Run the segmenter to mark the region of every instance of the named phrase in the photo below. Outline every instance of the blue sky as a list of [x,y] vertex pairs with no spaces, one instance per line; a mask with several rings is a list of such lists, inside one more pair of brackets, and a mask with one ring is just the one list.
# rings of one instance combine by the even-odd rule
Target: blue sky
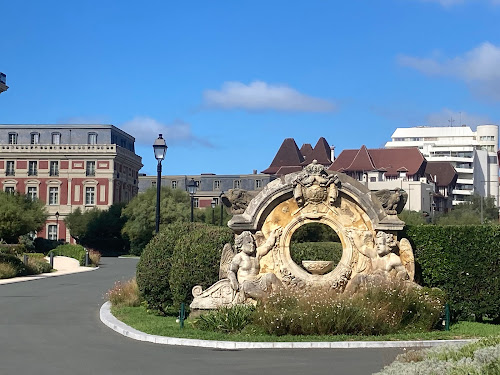
[[322,135],[339,152],[345,148],[382,147],[397,127],[431,125],[468,124],[500,123],[500,0],[444,0],[260,1],[80,1],[24,1],[1,2],[2,26],[0,49],[0,71],[6,73],[9,90],[0,95],[0,123],[111,123],[136,136],[136,152],[142,156],[145,174],[157,173],[152,144],[159,133],[163,133],[169,147],[163,166],[163,174],[242,174],[267,168],[285,137],[294,137],[299,147],[304,143],[315,144]]

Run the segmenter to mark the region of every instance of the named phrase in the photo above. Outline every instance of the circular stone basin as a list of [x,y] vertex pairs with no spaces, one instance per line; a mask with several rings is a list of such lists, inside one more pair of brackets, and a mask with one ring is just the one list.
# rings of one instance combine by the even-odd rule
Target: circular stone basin
[[311,261],[303,260],[302,262],[302,266],[313,275],[322,275],[332,270],[333,266],[333,261]]

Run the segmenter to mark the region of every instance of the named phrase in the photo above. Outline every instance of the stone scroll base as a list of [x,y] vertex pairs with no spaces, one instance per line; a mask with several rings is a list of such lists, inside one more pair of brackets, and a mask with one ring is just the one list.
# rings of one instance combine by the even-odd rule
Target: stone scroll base
[[192,292],[194,297],[193,301],[190,305],[191,310],[205,310],[216,309],[220,307],[225,307],[232,306],[238,299],[238,293],[232,289],[229,279],[225,278],[220,280],[205,290],[204,291],[200,285],[193,287]]

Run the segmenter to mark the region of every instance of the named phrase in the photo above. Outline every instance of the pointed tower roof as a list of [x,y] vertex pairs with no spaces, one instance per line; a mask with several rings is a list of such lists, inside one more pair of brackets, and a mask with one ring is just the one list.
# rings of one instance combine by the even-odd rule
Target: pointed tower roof
[[329,167],[332,163],[331,158],[330,160],[331,155],[331,151],[329,145],[324,137],[320,137],[314,148],[311,153],[305,160],[301,165],[306,165],[312,162],[312,160],[317,160],[318,164],[324,165],[325,167]]
[[345,169],[348,171],[366,171],[377,170],[374,164],[371,156],[368,150],[365,145],[363,145],[359,150],[349,166]]
[[294,139],[292,138],[286,138],[283,142],[279,149],[270,166],[265,170],[260,173],[269,174],[276,174],[281,167],[288,166],[300,166],[304,159],[298,148]]
[[308,160],[311,161],[314,159],[309,156],[311,155],[313,151],[313,147],[308,143],[306,143],[302,145],[300,149],[300,153],[301,153],[305,161],[307,162]]

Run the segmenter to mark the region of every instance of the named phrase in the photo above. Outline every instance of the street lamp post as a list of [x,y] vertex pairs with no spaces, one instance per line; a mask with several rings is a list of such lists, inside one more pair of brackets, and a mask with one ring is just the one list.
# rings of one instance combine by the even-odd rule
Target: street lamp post
[[59,218],[60,215],[58,211],[57,210],[55,214],[56,220],[56,240],[60,239],[59,238],[59,228],[58,224]]
[[156,203],[155,232],[157,233],[159,232],[160,216],[160,202],[161,180],[161,174],[162,168],[161,163],[165,156],[168,147],[167,146],[164,139],[162,138],[162,134],[159,134],[158,138],[155,141],[153,145],[154,153],[155,157],[158,162],[157,169],[157,181],[156,185],[157,191]]
[[220,213],[220,226],[224,225],[223,224],[223,208],[222,197],[224,193],[222,190],[219,197]]
[[215,221],[214,210],[216,206],[216,202],[214,197],[211,202],[212,212],[212,225],[215,225]]
[[197,188],[196,183],[192,177],[187,186],[188,187],[188,191],[190,195],[191,199],[191,212],[190,221],[193,222],[194,220],[194,214],[193,216],[194,208],[194,195],[196,192]]

